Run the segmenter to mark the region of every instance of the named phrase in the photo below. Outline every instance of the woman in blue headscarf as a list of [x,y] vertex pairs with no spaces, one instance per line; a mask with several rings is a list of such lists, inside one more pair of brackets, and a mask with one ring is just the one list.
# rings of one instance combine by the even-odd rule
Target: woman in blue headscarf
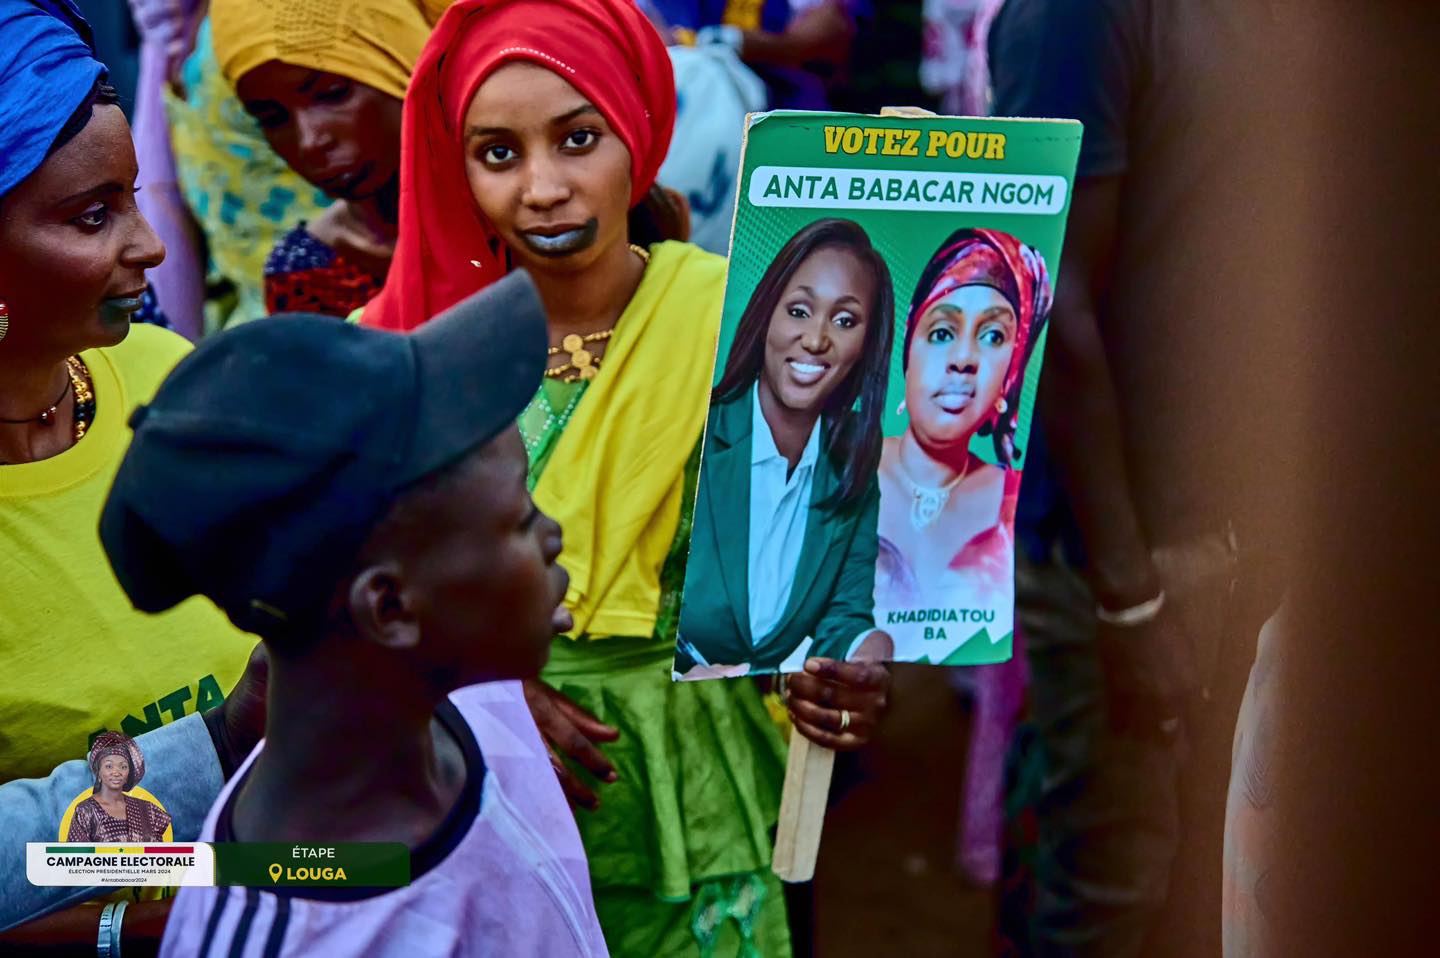
[[[0,261],[0,516],[0,658],[6,674],[0,693],[0,781],[45,775],[62,761],[89,751],[91,734],[104,728],[137,732],[219,704],[237,679],[254,644],[205,603],[190,603],[158,618],[136,612],[114,579],[96,534],[101,506],[130,438],[127,423],[135,406],[147,401],[189,344],[161,327],[132,324],[147,288],[146,271],[161,263],[165,249],[135,206],[136,160],[128,126],[89,41],[89,28],[69,0],[0,0]],[[89,910],[88,942],[95,947],[97,911]]]

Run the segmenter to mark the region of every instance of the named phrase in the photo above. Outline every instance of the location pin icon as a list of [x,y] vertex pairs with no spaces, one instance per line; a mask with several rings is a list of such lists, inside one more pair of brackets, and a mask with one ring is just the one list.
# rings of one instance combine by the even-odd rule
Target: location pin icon
[[277,863],[270,865],[268,869],[272,882],[277,882],[283,870],[281,865]]

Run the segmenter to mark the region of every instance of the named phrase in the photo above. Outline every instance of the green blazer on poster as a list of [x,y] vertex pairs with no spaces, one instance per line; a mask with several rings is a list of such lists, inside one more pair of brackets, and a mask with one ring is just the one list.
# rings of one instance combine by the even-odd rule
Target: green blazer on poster
[[861,502],[839,514],[819,507],[839,487],[840,473],[823,448],[816,461],[803,543],[784,615],[771,634],[759,638],[751,636],[748,595],[749,527],[753,392],[746,389],[739,398],[712,406],[699,483],[679,631],[682,642],[676,668],[681,674],[696,663],[684,648],[687,643],[710,665],[751,664],[753,671],[775,671],[808,636],[815,640],[809,654],[844,659],[856,637],[873,627],[873,595],[878,543],[879,486],[873,479]]

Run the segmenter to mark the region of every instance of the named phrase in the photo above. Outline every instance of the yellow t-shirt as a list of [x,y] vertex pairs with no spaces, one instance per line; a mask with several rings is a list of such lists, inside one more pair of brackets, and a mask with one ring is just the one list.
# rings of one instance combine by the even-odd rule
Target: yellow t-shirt
[[0,465],[0,721],[0,780],[47,775],[61,761],[85,757],[93,735],[108,728],[135,736],[188,714],[217,706],[237,680],[257,639],[237,630],[208,600],[194,598],[159,616],[136,611],[114,577],[98,536],[99,518],[106,495],[130,438],[128,419],[135,406],[149,400],[169,370],[190,348],[183,338],[154,326],[136,325],[121,345],[81,353],[93,379],[97,415],[85,438],[60,455],[34,463]]

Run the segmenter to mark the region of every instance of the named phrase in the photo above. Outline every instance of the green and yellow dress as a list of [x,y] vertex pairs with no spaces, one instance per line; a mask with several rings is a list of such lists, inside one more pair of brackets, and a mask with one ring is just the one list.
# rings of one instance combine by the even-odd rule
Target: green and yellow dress
[[[758,689],[749,679],[673,683],[671,670],[693,512],[700,445],[697,435],[682,463],[684,478],[678,523],[659,572],[658,608],[652,634],[557,638],[543,680],[620,732],[619,741],[602,747],[618,772],[616,783],[599,785],[600,809],[576,815],[589,859],[598,913],[613,955],[788,956],[791,948],[781,887],[769,870],[784,767],[783,743]],[[668,426],[674,397],[659,396],[653,409],[636,395],[647,366],[630,355],[611,364],[627,325],[642,326],[650,351],[714,349],[725,261],[683,243],[656,244],[640,287],[618,323],[603,371],[593,382],[545,382],[519,421],[529,455],[532,490],[549,471],[570,467],[555,455],[570,426],[597,432],[596,446],[579,437],[559,450],[602,459],[608,447],[593,414],[604,403],[633,430]],[[594,538],[598,552],[606,534],[606,500],[626,492],[602,478]],[[705,356],[703,381],[691,390],[701,422],[708,402],[710,357]],[[628,377],[629,396],[618,396],[607,376]],[[698,334],[691,328],[700,314],[712,317],[709,333]],[[560,562],[586,564],[590,558],[566,551]],[[682,375],[661,356],[659,374]]]

